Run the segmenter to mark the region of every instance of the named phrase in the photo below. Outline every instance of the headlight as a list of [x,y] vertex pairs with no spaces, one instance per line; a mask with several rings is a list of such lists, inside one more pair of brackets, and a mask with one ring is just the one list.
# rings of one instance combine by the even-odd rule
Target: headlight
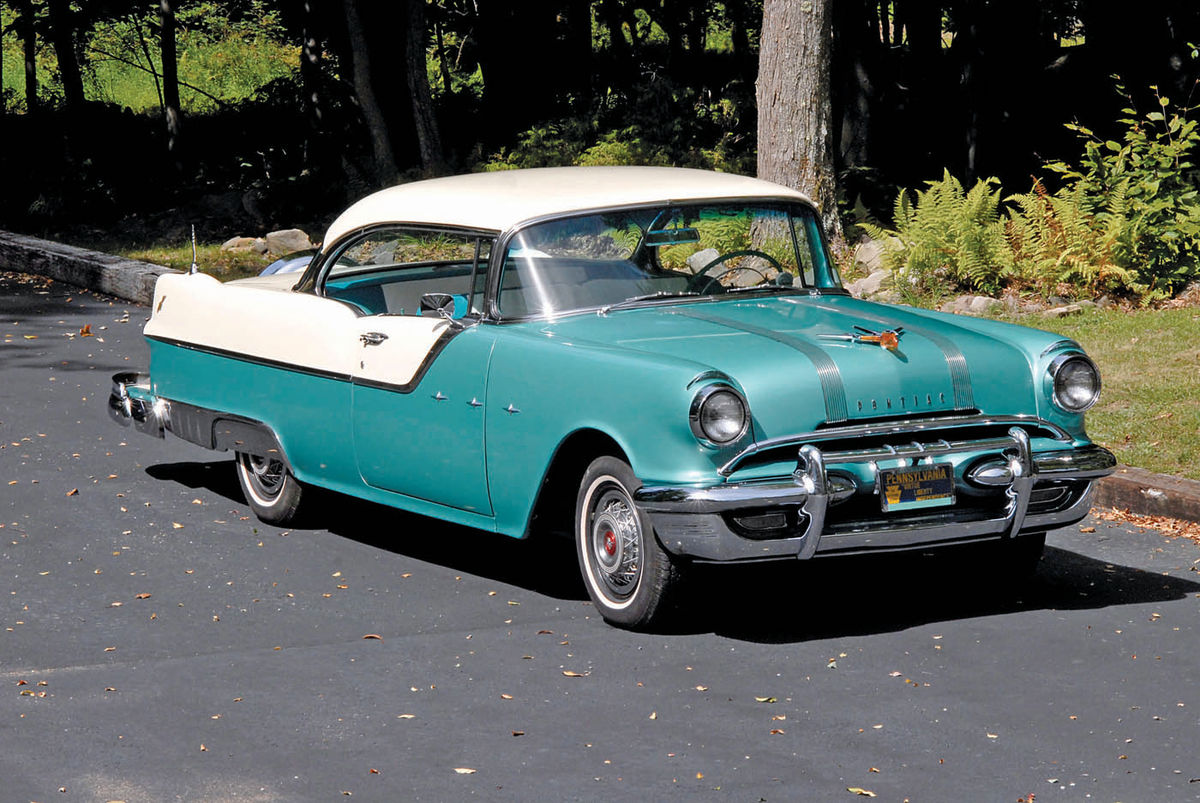
[[1057,357],[1048,368],[1053,385],[1052,398],[1055,404],[1064,410],[1074,413],[1080,413],[1092,407],[1099,398],[1101,386],[1099,371],[1093,362],[1082,354],[1070,354]]
[[743,436],[748,429],[749,417],[747,404],[743,396],[731,387],[723,385],[709,385],[702,389],[693,400],[690,411],[689,420],[693,434],[701,441],[718,446],[729,444]]

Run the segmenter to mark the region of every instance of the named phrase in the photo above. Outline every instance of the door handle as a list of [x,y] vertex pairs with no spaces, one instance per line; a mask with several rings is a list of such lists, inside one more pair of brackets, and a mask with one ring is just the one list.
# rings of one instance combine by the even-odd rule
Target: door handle
[[378,332],[367,332],[360,335],[360,339],[364,346],[373,345],[378,345],[388,338],[386,334]]

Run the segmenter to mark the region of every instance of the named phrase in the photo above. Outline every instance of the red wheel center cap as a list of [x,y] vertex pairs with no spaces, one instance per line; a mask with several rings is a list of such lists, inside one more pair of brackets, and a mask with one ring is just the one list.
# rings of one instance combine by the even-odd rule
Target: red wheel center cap
[[616,535],[610,530],[605,532],[603,539],[603,545],[606,553],[610,556],[614,555],[616,553],[617,545]]

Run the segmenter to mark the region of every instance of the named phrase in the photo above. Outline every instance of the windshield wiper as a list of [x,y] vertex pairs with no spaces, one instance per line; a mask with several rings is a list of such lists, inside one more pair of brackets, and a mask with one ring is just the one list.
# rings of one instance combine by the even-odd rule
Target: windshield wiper
[[693,291],[659,291],[654,293],[645,294],[627,298],[621,301],[601,307],[598,311],[598,315],[605,315],[612,310],[633,306],[639,303],[647,301],[669,298],[696,297],[701,296],[701,293]]
[[805,289],[802,285],[788,285],[761,284],[752,286],[738,287],[727,287],[722,295],[755,291],[766,291],[774,292],[781,291],[801,291]]

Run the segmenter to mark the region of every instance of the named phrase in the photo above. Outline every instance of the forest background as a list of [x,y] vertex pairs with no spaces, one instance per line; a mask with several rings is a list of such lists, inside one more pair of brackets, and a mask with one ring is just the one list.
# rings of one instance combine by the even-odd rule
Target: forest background
[[1097,0],[726,0],[534,0],[520,3],[481,0],[0,0],[3,84],[0,226],[79,239],[80,229],[178,241],[193,222],[206,240],[297,224],[316,231],[348,201],[382,185],[444,173],[564,164],[672,164],[759,175],[805,190],[824,207],[838,253],[866,232],[878,240],[905,300],[927,300],[961,290],[1089,298],[1107,294],[1138,303],[1171,297],[1200,274],[1200,184],[1192,155],[1200,136],[1190,115],[1199,73],[1200,6],[1191,0],[1146,0],[1135,8]]
[[[1200,479],[1200,310],[1200,173],[1196,170],[1200,5],[1193,0],[1145,0],[1135,5],[1096,0],[522,0],[0,0],[2,115],[0,119],[0,227],[179,267],[191,261],[187,230],[196,225],[204,269],[224,278],[259,271],[270,257],[234,257],[217,246],[228,237],[298,226],[317,236],[346,203],[386,184],[447,173],[567,164],[669,164],[755,174],[804,190],[822,204],[844,275],[887,274],[877,289],[886,299],[934,307],[980,292],[994,314],[1052,328],[1083,343],[1105,371],[1105,399],[1089,414],[1089,431],[1125,463]],[[1083,313],[1042,324],[1025,309],[1055,307]]]

